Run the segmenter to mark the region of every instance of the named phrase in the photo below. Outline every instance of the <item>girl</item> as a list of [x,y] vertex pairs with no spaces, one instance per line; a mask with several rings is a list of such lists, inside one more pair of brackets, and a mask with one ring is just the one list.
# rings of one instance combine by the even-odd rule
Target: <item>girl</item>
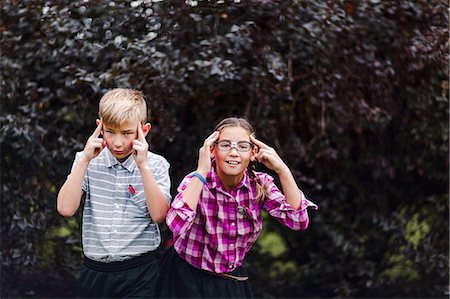
[[[265,210],[285,226],[295,230],[306,230],[309,220],[307,212],[308,207],[318,208],[315,204],[306,199],[298,187],[290,170],[273,149],[255,138],[253,128],[245,119],[230,117],[220,122],[213,133],[207,138],[199,152],[198,169],[184,178],[177,190],[177,194],[166,217],[166,223],[173,233],[174,247],[166,257],[157,285],[156,295],[163,298],[217,298],[221,297],[234,298],[246,298],[253,296],[242,264],[245,256],[256,240],[262,228],[261,209]],[[279,177],[284,193],[274,184],[272,177],[265,173],[252,171],[251,164],[259,162],[276,172]]]

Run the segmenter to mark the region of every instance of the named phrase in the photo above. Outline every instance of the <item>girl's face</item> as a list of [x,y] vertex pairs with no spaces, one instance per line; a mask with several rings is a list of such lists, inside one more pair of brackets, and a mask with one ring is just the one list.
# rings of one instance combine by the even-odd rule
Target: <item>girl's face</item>
[[[217,144],[212,148],[212,157],[215,157],[216,163],[216,171],[222,181],[227,180],[241,180],[245,170],[248,166],[250,161],[254,159],[255,151],[256,151],[255,147],[251,147],[249,151],[242,151],[243,147],[238,145],[233,146],[240,142],[246,142],[250,143],[250,132],[244,128],[236,126],[237,127],[225,127],[220,132],[217,142],[228,141],[233,145],[226,150],[221,150],[218,148],[225,149]],[[240,151],[235,147],[240,147],[241,151]]]

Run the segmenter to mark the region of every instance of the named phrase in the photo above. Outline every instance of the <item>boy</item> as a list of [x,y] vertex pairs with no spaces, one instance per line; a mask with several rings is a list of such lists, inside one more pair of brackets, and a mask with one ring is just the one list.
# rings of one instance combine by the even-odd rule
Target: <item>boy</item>
[[147,108],[143,93],[134,90],[117,88],[108,92],[101,98],[99,105],[99,117],[96,121],[97,127],[87,141],[83,151],[76,154],[71,173],[63,185],[58,195],[57,202],[58,213],[66,217],[74,215],[80,205],[83,194],[85,194],[83,217],[82,241],[84,257],[79,283],[80,289],[80,297],[111,298],[136,297],[145,298],[153,297],[157,273],[157,262],[154,252],[160,244],[160,232],[157,223],[163,222],[171,201],[170,192],[169,164],[163,157],[148,151],[148,144],[145,138],[152,126],[147,121]]

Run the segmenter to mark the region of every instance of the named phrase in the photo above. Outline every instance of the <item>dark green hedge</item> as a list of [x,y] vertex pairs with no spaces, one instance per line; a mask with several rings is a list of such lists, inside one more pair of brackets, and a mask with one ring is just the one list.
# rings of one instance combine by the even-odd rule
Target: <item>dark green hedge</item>
[[[75,151],[80,150],[94,128],[98,101],[105,91],[114,87],[130,87],[144,91],[151,108],[153,129],[148,138],[152,150],[162,154],[170,161],[173,192],[183,176],[195,167],[199,146],[220,118],[230,115],[244,115],[255,125],[259,138],[275,147],[294,172],[297,181],[308,197],[320,206],[319,212],[311,212],[311,227],[305,232],[292,232],[269,219],[265,219],[265,231],[248,256],[247,265],[256,297],[447,297],[449,292],[448,149],[449,140],[448,59],[448,5],[443,1],[389,0],[196,1],[26,1],[4,0],[1,7],[1,94],[1,297],[76,297],[76,278],[81,260],[79,215],[66,220],[55,211],[56,195],[70,169]],[[163,227],[165,241],[170,239],[167,229]]]

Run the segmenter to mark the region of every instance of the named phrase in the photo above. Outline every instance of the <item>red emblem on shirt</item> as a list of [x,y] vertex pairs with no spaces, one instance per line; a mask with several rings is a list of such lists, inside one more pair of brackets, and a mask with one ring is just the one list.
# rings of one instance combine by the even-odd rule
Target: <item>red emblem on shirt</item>
[[133,186],[131,185],[129,185],[128,188],[128,190],[132,196],[133,198],[136,194],[136,192]]

